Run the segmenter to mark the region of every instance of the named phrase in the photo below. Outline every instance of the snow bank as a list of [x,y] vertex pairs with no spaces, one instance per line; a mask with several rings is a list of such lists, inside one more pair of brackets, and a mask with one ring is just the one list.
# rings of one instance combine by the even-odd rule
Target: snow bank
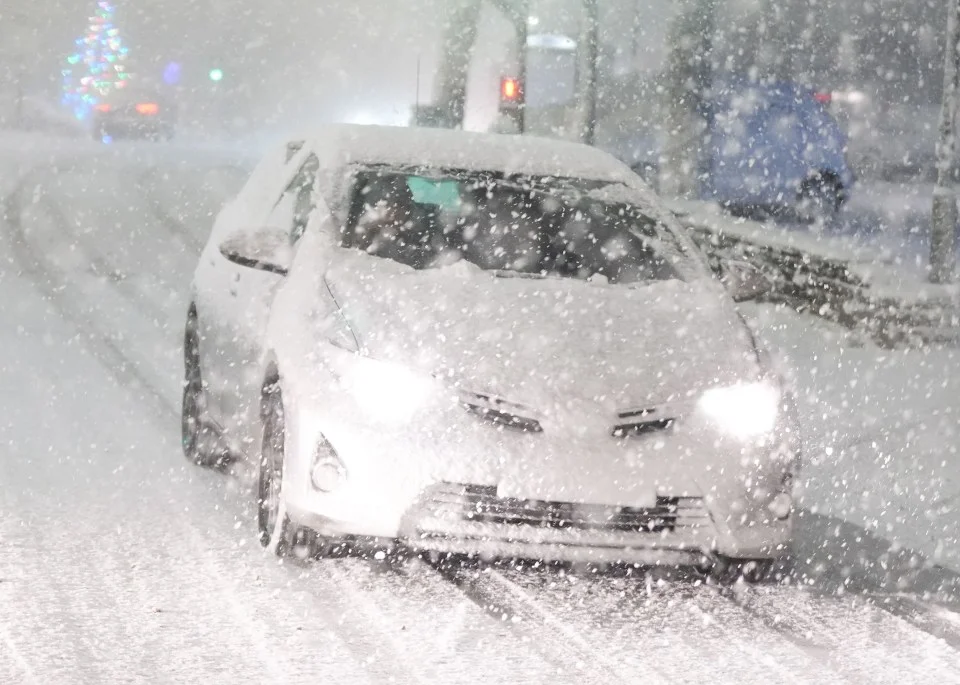
[[862,526],[899,545],[922,552],[937,563],[960,571],[960,369],[960,350],[930,346],[922,349],[886,350],[860,340],[838,326],[810,316],[801,316],[785,307],[754,305],[747,308],[751,322],[771,348],[780,351],[787,366],[793,369],[804,440],[803,506]]
[[788,229],[772,223],[763,223],[730,217],[716,205],[700,202],[674,202],[670,205],[701,246],[714,260],[739,259],[750,261],[772,278],[774,287],[767,299],[812,312],[828,320],[867,332],[877,341],[887,346],[905,343],[956,342],[960,339],[960,287],[929,284],[923,270],[911,267],[882,247],[866,244],[852,236],[829,235]]

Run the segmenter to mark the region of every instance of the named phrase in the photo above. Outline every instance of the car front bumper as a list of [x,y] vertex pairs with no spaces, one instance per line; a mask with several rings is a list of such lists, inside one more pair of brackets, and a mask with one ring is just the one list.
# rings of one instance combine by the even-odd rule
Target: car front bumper
[[745,559],[772,558],[780,555],[789,543],[792,532],[792,518],[748,526],[735,532],[723,521],[717,521],[700,497],[686,497],[668,526],[624,530],[611,526],[546,520],[531,513],[529,521],[492,522],[482,515],[473,516],[473,502],[454,502],[450,493],[459,486],[444,483],[426,488],[404,512],[399,521],[389,521],[384,511],[344,517],[333,506],[323,511],[288,503],[288,511],[294,521],[330,538],[368,538],[395,541],[413,550],[466,555],[484,558],[510,558],[579,563],[616,563],[646,565],[694,565],[715,554]]
[[[395,540],[415,549],[473,555],[567,561],[686,564],[714,554],[739,558],[777,557],[789,543],[792,531],[790,516],[778,521],[754,493],[776,493],[783,465],[771,455],[769,445],[751,454],[737,442],[710,440],[691,422],[664,433],[624,440],[611,440],[608,431],[578,435],[498,430],[457,408],[436,407],[429,424],[412,419],[390,427],[376,425],[347,402],[339,401],[325,409],[287,410],[287,463],[284,470],[284,492],[290,519],[327,537]],[[319,435],[335,450],[344,467],[343,481],[331,492],[319,492],[311,483],[311,470]],[[749,471],[747,461],[763,471]]]

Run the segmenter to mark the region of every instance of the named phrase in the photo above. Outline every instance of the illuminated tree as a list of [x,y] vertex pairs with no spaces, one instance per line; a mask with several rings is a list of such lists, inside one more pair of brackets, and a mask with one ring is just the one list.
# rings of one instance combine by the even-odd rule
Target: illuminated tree
[[76,51],[67,58],[67,64],[63,71],[63,101],[78,118],[84,118],[95,105],[111,92],[126,86],[130,78],[126,64],[128,49],[124,46],[114,21],[116,6],[107,0],[99,0],[94,15],[89,18],[89,24],[86,33],[75,41]]

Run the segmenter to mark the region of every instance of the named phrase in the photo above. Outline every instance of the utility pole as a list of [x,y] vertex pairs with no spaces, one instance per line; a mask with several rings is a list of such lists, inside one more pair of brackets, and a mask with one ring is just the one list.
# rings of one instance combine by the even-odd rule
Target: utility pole
[[442,125],[447,128],[462,128],[464,120],[468,70],[477,36],[481,5],[480,0],[457,0],[449,2],[448,17],[442,44],[442,59],[436,75],[435,86],[436,99],[435,103],[437,110],[442,113]]
[[695,195],[699,186],[699,167],[706,130],[703,107],[712,87],[712,42],[714,27],[715,0],[681,0],[668,37],[669,45],[668,79],[665,104],[668,142],[660,175],[660,186],[666,195],[681,197]]
[[944,83],[937,149],[937,180],[934,192],[931,223],[930,280],[933,283],[949,283],[953,281],[956,262],[956,234],[958,219],[957,197],[954,176],[956,165],[956,120],[960,95],[958,80],[960,76],[960,0],[947,0],[948,18],[944,70]]
[[584,29],[582,42],[585,47],[586,62],[584,71],[583,104],[583,115],[584,119],[581,137],[583,144],[594,145],[596,136],[598,87],[599,47],[599,0],[583,0]]
[[518,78],[521,91],[521,101],[515,113],[515,118],[518,129],[518,133],[522,135],[526,132],[526,95],[528,68],[529,40],[529,25],[528,8],[529,2],[524,2],[524,17],[516,24],[517,45],[519,68]]

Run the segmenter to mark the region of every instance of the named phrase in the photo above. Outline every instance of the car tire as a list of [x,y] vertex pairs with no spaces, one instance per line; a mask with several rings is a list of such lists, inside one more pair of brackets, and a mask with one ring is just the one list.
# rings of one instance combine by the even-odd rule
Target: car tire
[[821,224],[825,226],[830,226],[835,222],[842,204],[842,189],[834,179],[824,176],[817,176],[809,179],[802,184],[799,194],[797,208],[801,221],[810,224]]
[[208,468],[222,466],[228,459],[228,451],[223,448],[220,433],[210,418],[207,409],[207,399],[201,374],[198,325],[196,311],[192,308],[187,318],[184,339],[184,356],[185,376],[183,386],[181,421],[182,449],[186,458],[194,464]]
[[325,547],[316,532],[306,527],[295,525],[288,516],[282,487],[285,458],[285,445],[286,433],[282,395],[278,383],[269,383],[264,395],[262,444],[256,495],[258,535],[261,545],[279,557],[291,556],[304,560],[317,559]]

